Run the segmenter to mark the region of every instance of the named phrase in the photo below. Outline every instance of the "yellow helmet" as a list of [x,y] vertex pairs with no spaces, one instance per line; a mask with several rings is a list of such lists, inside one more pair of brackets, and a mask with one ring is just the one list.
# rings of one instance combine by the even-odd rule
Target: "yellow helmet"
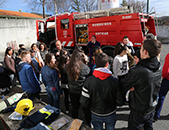
[[27,115],[28,115],[31,110],[35,108],[33,105],[33,104],[32,100],[28,99],[23,99],[21,100],[17,103],[17,105],[15,111],[21,114],[22,115],[26,116]]

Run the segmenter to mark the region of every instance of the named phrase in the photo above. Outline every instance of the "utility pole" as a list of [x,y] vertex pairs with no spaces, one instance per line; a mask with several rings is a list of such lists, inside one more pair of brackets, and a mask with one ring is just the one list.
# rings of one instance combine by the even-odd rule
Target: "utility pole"
[[56,1],[54,1],[55,9],[55,14],[57,14],[57,5]]
[[42,7],[43,5],[43,17],[45,20],[45,0],[43,0]]
[[149,12],[149,0],[147,0],[147,15]]

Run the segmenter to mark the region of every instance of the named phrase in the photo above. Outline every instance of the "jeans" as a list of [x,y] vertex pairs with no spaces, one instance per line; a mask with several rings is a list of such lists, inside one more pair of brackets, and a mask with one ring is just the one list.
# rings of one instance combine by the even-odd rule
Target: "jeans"
[[161,87],[159,93],[159,98],[158,103],[156,107],[156,112],[154,117],[157,118],[161,117],[160,116],[160,115],[164,101],[167,94],[169,90],[169,80],[165,79],[163,79],[161,85]]
[[103,123],[105,123],[105,129],[108,130],[114,130],[115,125],[116,121],[116,113],[110,114],[112,115],[104,116],[98,116],[92,113],[91,116],[92,114],[92,123],[94,127],[95,130],[103,130]]
[[13,87],[17,86],[16,85],[16,74],[10,74],[9,76],[11,80],[12,86]]
[[143,114],[139,114],[135,112],[132,110],[131,111],[129,115],[128,124],[128,130],[142,130],[140,129],[144,128],[144,130],[153,130],[153,126],[152,125],[155,112],[156,111],[152,111],[148,113]]
[[60,107],[60,95],[57,91],[55,87],[52,87],[46,86],[47,93],[49,102],[50,105],[55,107],[58,108]]

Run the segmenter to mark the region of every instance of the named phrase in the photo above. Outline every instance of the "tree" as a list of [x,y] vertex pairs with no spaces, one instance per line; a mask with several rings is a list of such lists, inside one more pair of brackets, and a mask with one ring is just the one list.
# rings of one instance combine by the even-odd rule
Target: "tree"
[[97,10],[98,6],[97,4],[97,0],[72,0],[72,5],[71,6],[73,11],[78,12],[85,12],[90,11]]
[[82,10],[80,11],[84,12],[96,10],[98,9],[98,5],[96,0],[81,0],[82,4],[81,7],[82,5]]
[[72,0],[72,5],[71,6],[74,11],[79,12],[80,12],[81,4],[80,0]]
[[71,9],[72,0],[48,0],[48,2],[47,7],[46,7],[48,11],[55,13],[54,14],[58,13],[71,12],[72,8]]
[[0,7],[4,7],[5,3],[8,1],[6,0],[0,0]]
[[28,7],[31,11],[35,11],[40,12],[38,11],[43,11],[43,18],[45,18],[45,7],[48,3],[48,0],[24,0],[24,2],[26,2],[28,6]]
[[128,2],[125,0],[123,0],[121,4],[119,5],[123,6],[127,6],[127,5],[131,7],[133,7],[134,12],[145,12],[146,10],[146,2],[144,1],[132,0],[128,0]]
[[124,6],[128,6],[128,2],[127,4],[126,0],[123,0],[121,4],[120,5],[124,7]]
[[89,11],[96,10],[98,6],[97,5],[97,0],[47,0],[50,1],[50,4],[47,4],[47,8],[45,8],[53,12],[56,12],[55,9],[56,6],[57,8],[57,13],[70,12],[85,12]]
[[97,0],[23,0],[28,4],[28,8],[32,11],[35,11],[40,12],[38,11],[43,11],[43,18],[45,18],[45,12],[53,13],[54,14],[58,13],[71,12],[85,12],[95,10],[97,9]]

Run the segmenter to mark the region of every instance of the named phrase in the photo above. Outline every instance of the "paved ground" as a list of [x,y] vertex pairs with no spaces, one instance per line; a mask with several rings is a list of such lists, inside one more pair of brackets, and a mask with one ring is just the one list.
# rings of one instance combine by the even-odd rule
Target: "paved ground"
[[[169,108],[168,110],[169,106],[169,93],[166,97],[162,111],[160,119],[155,123],[153,124],[154,130],[169,130]],[[128,116],[130,111],[128,105],[124,105],[124,106],[118,108],[117,111],[117,120],[115,128],[117,130],[127,130],[127,124]],[[169,46],[168,44],[163,44],[162,46],[161,59],[161,63],[162,67],[164,63],[164,59],[167,53],[169,53]],[[42,92],[44,92],[40,94],[42,98],[45,102],[48,102],[47,94],[46,94],[44,85],[42,83],[41,87],[42,85]],[[61,111],[65,113],[65,109],[64,105],[63,98],[61,98],[60,107],[61,105]],[[79,114],[79,118],[83,120],[84,120],[84,118],[83,114],[82,109],[80,109]],[[4,60],[3,59],[2,55],[0,58],[0,61]],[[67,114],[70,115],[70,114],[71,113]],[[71,104],[70,107],[71,109]]]

